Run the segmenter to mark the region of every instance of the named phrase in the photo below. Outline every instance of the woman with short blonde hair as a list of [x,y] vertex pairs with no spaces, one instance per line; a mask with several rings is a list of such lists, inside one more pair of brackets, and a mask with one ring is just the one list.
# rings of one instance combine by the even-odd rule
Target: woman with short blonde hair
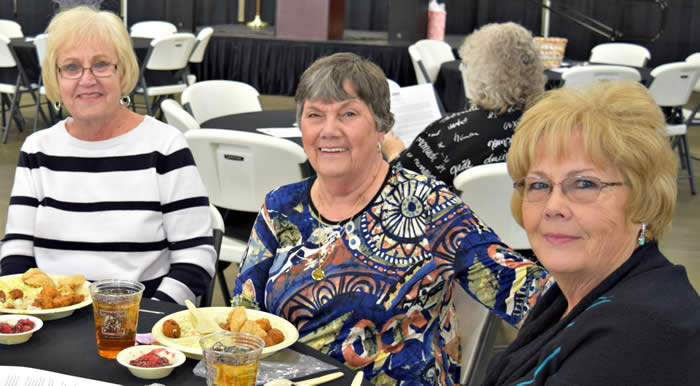
[[700,377],[700,371],[695,364],[700,353],[700,300],[683,267],[672,264],[659,250],[658,241],[671,222],[676,198],[677,162],[664,131],[664,116],[645,87],[633,82],[599,82],[588,89],[564,88],[552,91],[525,113],[515,133],[507,161],[510,175],[515,180],[512,207],[513,215],[525,229],[534,253],[557,282],[536,303],[513,343],[490,362],[485,385],[682,385]]

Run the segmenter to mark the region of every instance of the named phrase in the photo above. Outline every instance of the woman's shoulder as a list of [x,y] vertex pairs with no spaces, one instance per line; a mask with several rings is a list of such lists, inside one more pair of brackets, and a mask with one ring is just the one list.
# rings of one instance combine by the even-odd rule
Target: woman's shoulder
[[292,210],[307,201],[308,191],[313,180],[313,178],[309,177],[298,182],[281,186],[272,190],[266,194],[265,201],[265,205],[269,210],[280,211]]
[[37,131],[28,136],[22,144],[21,151],[34,153],[35,152],[45,152],[50,149],[62,146],[60,141],[62,137],[66,135],[65,124],[65,120],[62,120],[50,127],[42,130]]

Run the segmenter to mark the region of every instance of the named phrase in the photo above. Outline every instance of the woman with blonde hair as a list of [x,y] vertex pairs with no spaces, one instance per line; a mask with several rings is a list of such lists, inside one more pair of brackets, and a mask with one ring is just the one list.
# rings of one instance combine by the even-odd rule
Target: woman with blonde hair
[[211,234],[207,194],[184,138],[178,130],[148,116],[143,116],[129,110],[130,94],[137,82],[139,70],[129,35],[120,18],[111,13],[86,7],[78,7],[56,14],[47,29],[48,41],[42,71],[48,98],[58,106],[66,107],[71,116],[52,127],[29,136],[22,146],[10,200],[7,225],[0,256],[1,275],[21,273],[32,267],[54,274],[82,274],[89,280],[120,278],[141,281],[146,287],[144,296],[180,303],[205,293],[214,274],[215,254]]
[[659,250],[658,241],[671,223],[676,199],[677,162],[664,131],[664,116],[646,89],[638,83],[602,82],[586,90],[567,88],[552,91],[525,113],[515,133],[507,159],[509,172],[515,182],[512,203],[513,216],[525,228],[534,253],[557,282],[534,306],[514,342],[490,363],[485,385],[678,385],[694,383],[700,375],[696,362],[700,354],[700,299],[690,283],[684,267],[671,264]]
[[543,92],[546,79],[542,63],[531,33],[518,24],[510,22],[488,24],[473,32],[466,39],[458,51],[462,60],[463,76],[467,78],[469,103],[464,111],[450,114],[432,123],[417,136],[407,149],[399,138],[390,133],[386,136],[383,146],[384,153],[389,160],[397,160],[401,166],[428,176],[432,176],[452,187],[454,178],[461,172],[477,165],[504,162],[514,129],[522,113],[531,100]]

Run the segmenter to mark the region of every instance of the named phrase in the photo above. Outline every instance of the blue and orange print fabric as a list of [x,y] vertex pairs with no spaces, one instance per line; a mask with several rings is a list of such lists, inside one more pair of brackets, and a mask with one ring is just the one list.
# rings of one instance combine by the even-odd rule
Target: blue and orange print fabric
[[[469,331],[459,331],[451,299],[454,284],[460,285],[477,300],[514,325],[520,323],[541,292],[550,285],[550,278],[544,270],[507,248],[493,232],[441,182],[395,167],[389,173],[381,190],[361,212],[348,221],[334,223],[319,219],[309,195],[313,179],[282,187],[268,194],[252,231],[247,252],[241,264],[234,291],[233,303],[279,315],[295,324],[300,333],[300,340],[355,369],[363,369],[366,378],[377,384],[435,384],[450,385],[458,383],[460,357],[459,336]],[[323,280],[315,281],[310,274],[320,264],[325,274]],[[330,252],[324,260],[319,253],[322,248]]]

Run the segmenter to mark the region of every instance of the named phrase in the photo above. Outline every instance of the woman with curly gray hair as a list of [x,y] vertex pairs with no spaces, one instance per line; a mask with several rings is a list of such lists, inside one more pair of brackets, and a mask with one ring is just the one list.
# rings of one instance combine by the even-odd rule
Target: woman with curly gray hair
[[389,133],[385,138],[383,149],[387,159],[399,162],[401,166],[438,179],[453,187],[453,181],[457,174],[474,166],[498,162],[504,162],[514,129],[525,108],[533,98],[543,92],[546,79],[543,66],[531,33],[518,24],[510,22],[488,24],[470,34],[458,50],[462,60],[462,71],[467,80],[467,93],[469,101],[466,110],[446,116],[432,123],[418,135],[411,145],[406,149],[400,139]]

